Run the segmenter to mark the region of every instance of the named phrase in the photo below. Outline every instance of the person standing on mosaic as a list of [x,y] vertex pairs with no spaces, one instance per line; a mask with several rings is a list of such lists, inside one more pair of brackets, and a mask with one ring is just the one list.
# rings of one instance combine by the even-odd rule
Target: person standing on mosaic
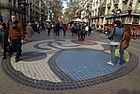
[[58,21],[57,24],[55,26],[55,30],[56,36],[59,36],[60,35],[59,30],[60,32],[60,23]]
[[33,29],[32,28],[31,23],[28,23],[26,27],[27,39],[27,41],[31,42],[32,41],[31,38],[33,33]]
[[125,26],[125,28],[122,39],[120,43],[120,57],[119,64],[123,65],[124,63],[124,52],[126,48],[128,48],[130,40],[131,40],[131,35],[132,37],[131,33],[131,29],[130,26]]
[[48,36],[50,36],[51,29],[52,27],[51,28],[51,23],[49,21],[47,25],[48,32]]
[[67,24],[64,24],[63,27],[63,36],[67,35],[66,34],[66,30],[67,32],[68,28]]
[[108,63],[107,61],[107,64],[114,65],[118,62],[118,61],[115,55],[115,51],[118,46],[119,44],[120,46],[120,42],[122,39],[122,37],[124,30],[121,24],[121,21],[117,20],[112,24],[114,24],[113,28],[109,34],[108,36],[110,40],[110,45],[111,59]]
[[6,59],[6,55],[8,44],[8,31],[6,27],[6,24],[5,23],[1,23],[0,21],[0,31],[1,35],[0,33],[1,37],[1,40],[3,53],[3,60]]
[[18,62],[19,60],[20,54],[21,56],[21,50],[22,52],[21,48],[25,35],[23,30],[23,26],[21,24],[17,19],[16,21],[16,16],[11,16],[12,23],[11,21],[10,25],[8,38],[8,42],[11,44],[12,52],[10,52],[11,56],[13,52],[16,52],[15,62]]

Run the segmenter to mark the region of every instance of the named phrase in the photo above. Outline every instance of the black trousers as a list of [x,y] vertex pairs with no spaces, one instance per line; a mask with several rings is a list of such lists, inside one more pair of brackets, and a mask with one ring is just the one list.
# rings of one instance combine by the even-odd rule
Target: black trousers
[[12,40],[11,43],[11,53],[10,51],[11,54],[15,52],[16,52],[16,59],[20,59],[19,58],[21,54],[22,49],[21,51],[22,42],[21,44],[21,39],[14,39],[16,40]]

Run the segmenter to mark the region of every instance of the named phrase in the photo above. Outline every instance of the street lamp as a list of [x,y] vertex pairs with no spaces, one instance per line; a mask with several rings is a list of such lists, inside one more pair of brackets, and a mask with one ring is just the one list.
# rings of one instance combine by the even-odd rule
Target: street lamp
[[28,23],[27,22],[27,18],[28,19],[26,15],[28,14],[27,11],[28,8],[27,7],[29,4],[25,1],[21,1],[20,3],[19,1],[19,6],[21,10],[25,12],[24,17],[24,22]]
[[112,20],[115,20],[120,14],[121,13],[122,13],[121,9],[117,7],[116,6],[113,10],[112,8],[111,15],[115,18]]
[[120,15],[121,11],[121,9],[117,7],[115,8],[111,11],[112,16],[116,17]]

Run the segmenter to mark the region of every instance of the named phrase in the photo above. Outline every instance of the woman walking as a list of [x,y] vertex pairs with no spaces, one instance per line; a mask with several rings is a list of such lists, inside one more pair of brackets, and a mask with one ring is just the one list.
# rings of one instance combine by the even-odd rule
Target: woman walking
[[33,32],[33,30],[31,24],[32,23],[28,23],[26,27],[27,39],[26,40],[30,42],[33,41],[31,39]]
[[119,64],[123,65],[124,63],[124,52],[126,48],[128,48],[131,37],[131,28],[128,26],[126,26],[124,31],[122,39],[120,43],[120,59]]

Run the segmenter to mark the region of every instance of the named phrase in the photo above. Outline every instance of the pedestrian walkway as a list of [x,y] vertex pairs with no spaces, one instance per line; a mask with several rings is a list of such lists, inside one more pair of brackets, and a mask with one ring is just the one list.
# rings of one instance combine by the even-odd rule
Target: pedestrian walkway
[[[38,41],[28,42],[30,43],[26,43],[22,46],[23,51],[20,62],[19,60],[16,64],[14,60],[15,56],[13,56],[2,62],[2,65],[3,69],[7,74],[10,77],[18,83],[20,83],[30,87],[39,89],[40,90],[50,90],[52,91],[57,90],[61,91],[68,90],[75,90],[79,88],[83,89],[87,89],[84,87],[95,86],[99,84],[102,84],[109,81],[114,80],[128,74],[130,72],[136,68],[138,61],[137,56],[136,56],[132,53],[125,53],[126,55],[125,60],[126,58],[126,62],[123,66],[118,64],[114,66],[108,65],[106,62],[110,60],[109,47],[109,42],[103,42],[99,40],[88,39],[85,41],[79,41],[78,42],[76,38],[70,38],[70,36],[66,38],[60,36],[60,37],[54,39],[53,36],[44,40],[43,39],[43,35],[36,35]],[[45,93],[40,93],[40,94],[44,94]]]

